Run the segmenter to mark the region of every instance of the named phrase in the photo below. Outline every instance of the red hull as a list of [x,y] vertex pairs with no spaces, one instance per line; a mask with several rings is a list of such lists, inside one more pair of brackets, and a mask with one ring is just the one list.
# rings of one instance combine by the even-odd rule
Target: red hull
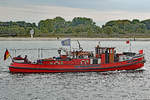
[[50,64],[52,65],[48,64],[31,64],[19,63],[13,62],[9,67],[10,72],[14,72],[15,73],[19,72],[24,73],[40,73],[45,72],[43,73],[49,72],[53,72],[51,73],[56,72],[92,72],[90,71],[98,72],[107,71],[124,70],[133,70],[138,69],[144,66],[144,61],[145,63],[144,57],[140,57],[142,58],[138,58],[130,60],[119,62],[107,64],[79,64],[81,65],[73,64]]

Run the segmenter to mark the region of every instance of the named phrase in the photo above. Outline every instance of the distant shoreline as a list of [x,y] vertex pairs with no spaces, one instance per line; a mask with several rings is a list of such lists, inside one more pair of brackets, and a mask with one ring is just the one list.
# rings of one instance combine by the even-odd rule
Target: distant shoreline
[[[150,41],[150,38],[134,38],[136,39],[132,38],[71,38],[71,40],[76,41],[74,40],[78,40],[83,41],[81,40],[86,41],[124,41],[128,40],[135,41]],[[0,37],[0,41],[52,41],[56,40],[60,41],[66,39],[68,38],[58,38],[60,39],[54,38],[15,38],[5,37],[7,38],[3,37]]]

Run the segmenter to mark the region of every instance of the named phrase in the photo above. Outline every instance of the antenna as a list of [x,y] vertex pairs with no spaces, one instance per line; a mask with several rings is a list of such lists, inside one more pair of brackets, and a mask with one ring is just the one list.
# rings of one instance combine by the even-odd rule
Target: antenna
[[100,41],[98,41],[98,45],[100,46]]
[[81,46],[79,41],[77,40],[79,46],[79,50],[81,50],[82,52],[83,48]]

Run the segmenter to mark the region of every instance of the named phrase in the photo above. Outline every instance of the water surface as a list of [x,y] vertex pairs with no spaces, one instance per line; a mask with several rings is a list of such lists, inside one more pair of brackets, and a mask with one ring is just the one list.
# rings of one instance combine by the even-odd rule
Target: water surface
[[[145,65],[141,70],[133,71],[128,72],[128,71],[101,72],[88,72],[66,73],[56,73],[24,74],[12,74],[8,72],[8,67],[11,62],[10,58],[4,62],[3,57],[6,47],[12,56],[19,55],[28,55],[28,58],[33,61],[40,57],[41,55],[38,54],[38,48],[46,49],[47,47],[51,51],[43,50],[42,49],[42,57],[50,57],[57,56],[57,49],[61,46],[60,41],[0,41],[0,96],[0,100],[141,100],[150,99],[150,60],[150,41],[135,41],[131,42],[132,51],[137,52],[141,49],[144,49],[145,57],[147,61]],[[117,52],[128,51],[130,46],[126,44],[125,41],[101,41],[101,45],[103,46],[116,47]],[[94,47],[98,44],[98,41],[80,41],[82,47],[86,50],[94,51]],[[72,48],[78,48],[77,42],[72,40]],[[32,49],[30,50],[22,50],[14,51],[11,49]]]

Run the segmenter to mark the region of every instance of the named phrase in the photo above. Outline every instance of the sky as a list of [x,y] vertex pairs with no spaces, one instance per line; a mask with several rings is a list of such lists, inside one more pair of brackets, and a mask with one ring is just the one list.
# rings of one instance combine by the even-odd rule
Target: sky
[[100,26],[111,20],[117,20],[128,19],[130,20],[137,19],[141,20],[150,19],[150,8],[149,3],[150,5],[150,0],[0,0],[0,21],[4,22],[7,21],[20,21],[33,22],[37,23],[41,20],[50,19],[60,16],[64,18],[65,20],[70,21],[75,17],[85,17],[92,18],[95,23]]

